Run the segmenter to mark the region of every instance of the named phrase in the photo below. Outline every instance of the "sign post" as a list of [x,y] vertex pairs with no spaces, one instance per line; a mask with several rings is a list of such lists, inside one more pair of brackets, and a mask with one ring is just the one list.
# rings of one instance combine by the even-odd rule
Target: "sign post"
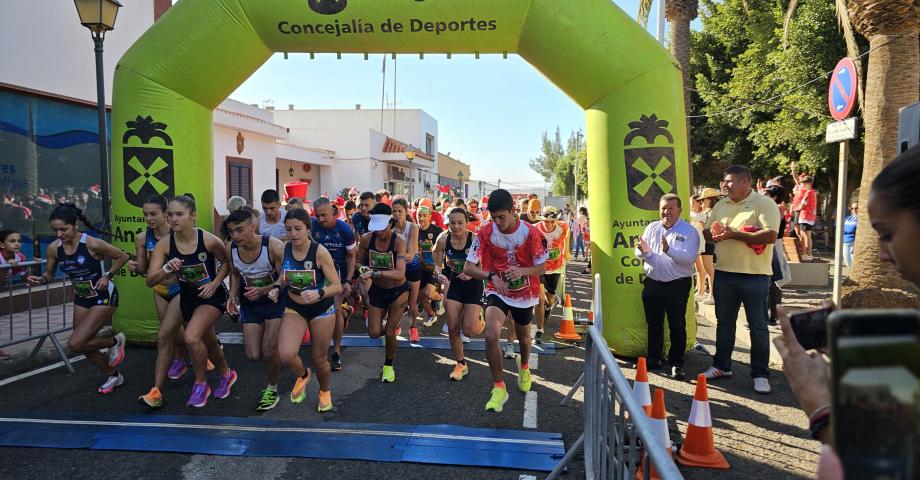
[[831,115],[837,121],[827,125],[826,143],[839,143],[838,177],[835,240],[835,257],[833,291],[833,300],[836,305],[840,305],[842,274],[843,252],[843,229],[846,216],[847,192],[847,161],[849,140],[854,139],[856,134],[856,118],[848,118],[855,106],[858,88],[858,81],[855,64],[848,58],[843,58],[837,65],[831,77],[828,96],[828,104]]

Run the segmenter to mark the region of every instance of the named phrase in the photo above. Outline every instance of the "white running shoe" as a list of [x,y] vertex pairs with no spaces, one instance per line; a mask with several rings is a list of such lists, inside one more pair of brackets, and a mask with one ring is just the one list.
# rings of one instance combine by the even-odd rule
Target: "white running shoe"
[[115,344],[111,347],[109,349],[107,353],[107,362],[110,367],[115,367],[121,363],[125,356],[125,350],[126,338],[123,333],[119,333],[113,337]]
[[771,393],[771,386],[768,378],[759,377],[753,379],[753,383],[755,392],[765,395]]
[[124,378],[121,373],[116,371],[115,375],[109,376],[105,382],[98,388],[98,392],[102,394],[107,394],[111,392],[116,388],[124,384]]
[[[438,315],[430,315],[422,324],[426,327],[432,327],[438,320]],[[427,312],[425,315],[427,316]]]
[[471,339],[467,336],[461,331],[460,334],[460,336],[462,343],[470,343]]
[[442,333],[446,333],[445,334],[449,333],[449,330],[447,322],[445,321],[442,328]]
[[506,345],[503,352],[504,358],[510,359],[514,359],[517,355],[515,351],[514,346],[513,344],[509,342]]

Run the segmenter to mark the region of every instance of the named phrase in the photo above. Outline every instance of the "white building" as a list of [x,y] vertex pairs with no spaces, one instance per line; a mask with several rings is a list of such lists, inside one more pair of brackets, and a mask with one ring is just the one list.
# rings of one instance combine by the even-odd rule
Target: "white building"
[[276,189],[284,196],[284,185],[289,182],[298,181],[309,183],[307,198],[312,199],[326,192],[333,196],[336,189],[334,177],[335,152],[292,143],[289,138],[288,129],[273,122],[273,111],[227,99],[213,112],[214,200],[215,210],[222,215],[227,214],[226,200],[237,194],[258,208],[261,194],[265,189]]
[[437,178],[437,158],[438,122],[425,112],[417,109],[395,110],[361,109],[359,104],[354,110],[274,110],[274,122],[288,128],[290,141],[298,144],[319,146],[336,152],[336,162],[332,182],[338,189],[354,187],[361,191],[387,189],[395,195],[433,195]]

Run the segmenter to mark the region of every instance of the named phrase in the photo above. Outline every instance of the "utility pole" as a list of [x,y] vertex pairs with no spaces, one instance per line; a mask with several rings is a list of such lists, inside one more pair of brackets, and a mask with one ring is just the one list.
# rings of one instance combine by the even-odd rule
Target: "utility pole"
[[581,133],[580,130],[576,132],[575,158],[574,177],[574,204],[577,208],[578,200],[578,168],[579,164],[580,142]]

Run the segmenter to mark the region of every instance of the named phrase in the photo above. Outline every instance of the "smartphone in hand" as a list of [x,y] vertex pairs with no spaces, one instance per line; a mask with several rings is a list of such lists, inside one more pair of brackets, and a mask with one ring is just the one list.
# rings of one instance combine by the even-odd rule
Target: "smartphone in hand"
[[823,349],[827,347],[827,325],[829,316],[833,311],[833,307],[827,307],[812,309],[799,312],[790,316],[790,323],[794,333],[798,341],[805,350],[812,350]]
[[832,422],[834,446],[844,465],[845,479],[920,479],[920,384],[920,312],[913,310],[852,310],[833,312],[828,319],[831,364]]

